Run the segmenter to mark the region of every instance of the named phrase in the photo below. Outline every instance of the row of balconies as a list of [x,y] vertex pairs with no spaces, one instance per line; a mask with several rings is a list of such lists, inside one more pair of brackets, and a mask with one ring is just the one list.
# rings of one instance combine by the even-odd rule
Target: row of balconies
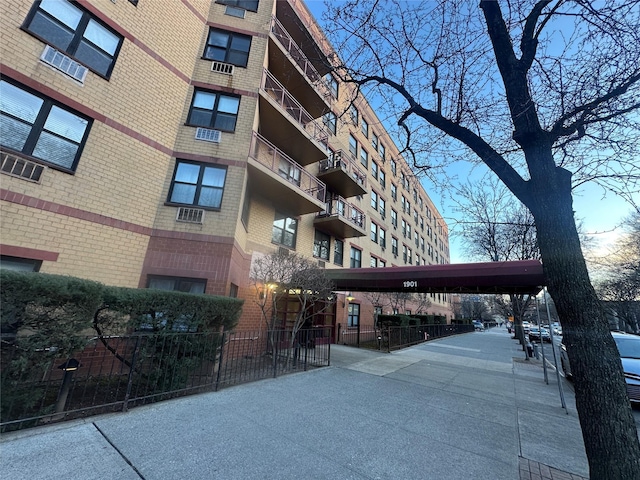
[[[322,121],[321,116],[328,111],[334,98],[329,87],[321,74],[278,19],[273,16],[270,27],[269,66],[264,69],[259,94],[260,123],[259,132],[253,133],[248,165],[252,191],[261,193],[274,202],[275,206],[295,215],[316,214],[314,222],[326,232],[341,238],[347,238],[367,235],[366,217],[363,211],[345,199],[367,193],[366,172],[359,169],[357,160],[341,150],[328,155],[328,140],[331,134]],[[316,171],[313,165],[317,165],[317,177],[310,173]]]
[[[329,233],[342,238],[356,237],[366,235],[366,217],[364,213],[338,193],[328,194],[325,183],[319,178],[315,176],[260,134],[253,132],[248,164],[252,191],[269,197],[277,207],[297,215],[316,213],[315,223]],[[319,161],[320,176],[328,180],[334,192],[343,192],[347,196],[358,195],[366,193],[363,173],[351,163],[337,154]]]

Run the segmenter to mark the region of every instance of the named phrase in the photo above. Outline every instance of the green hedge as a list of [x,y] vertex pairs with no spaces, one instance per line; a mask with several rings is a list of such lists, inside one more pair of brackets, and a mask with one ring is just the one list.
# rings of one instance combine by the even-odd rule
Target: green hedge
[[112,335],[139,330],[160,333],[170,333],[190,331],[216,331],[222,326],[227,330],[236,327],[244,301],[236,298],[157,290],[111,287],[92,281],[72,277],[37,273],[0,270],[0,323],[4,340],[13,339],[25,351],[51,351],[57,356],[64,356],[81,348],[87,334],[95,333],[94,324],[98,333]]

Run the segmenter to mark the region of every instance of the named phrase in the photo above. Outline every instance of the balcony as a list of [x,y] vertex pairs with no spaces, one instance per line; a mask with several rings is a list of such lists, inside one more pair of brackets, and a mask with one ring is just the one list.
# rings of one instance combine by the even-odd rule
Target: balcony
[[301,165],[309,165],[326,157],[326,150],[329,133],[323,123],[314,119],[295,98],[270,72],[265,69],[262,78],[260,93],[260,129],[261,133],[291,157],[297,159]]
[[314,225],[318,228],[338,238],[348,238],[359,237],[367,235],[366,229],[366,217],[364,213],[356,207],[348,203],[343,197],[337,196],[326,203],[326,209],[319,213],[314,220]]
[[272,17],[270,35],[271,43],[269,49],[269,69],[286,87],[290,91],[295,93],[296,97],[315,118],[319,117],[324,113],[329,110],[331,102],[335,100],[323,77],[303,52],[282,24],[277,18]]
[[300,165],[294,161],[259,134],[253,131],[253,134],[248,163],[252,189],[270,199],[275,206],[293,215],[300,215],[323,211],[326,207],[325,200],[326,188],[324,183],[309,173]]
[[319,161],[319,171],[318,176],[327,186],[330,190],[346,198],[367,193],[366,184],[366,173],[360,170],[351,156],[340,150],[332,154],[329,158]]

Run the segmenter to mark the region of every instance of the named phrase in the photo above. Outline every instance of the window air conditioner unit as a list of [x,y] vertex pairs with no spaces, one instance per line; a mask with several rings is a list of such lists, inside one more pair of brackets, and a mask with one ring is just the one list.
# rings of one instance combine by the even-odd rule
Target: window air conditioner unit
[[51,66],[72,78],[82,84],[83,84],[88,71],[87,67],[84,66],[65,55],[49,45],[46,45],[40,58],[42,62]]
[[201,224],[203,223],[204,213],[203,209],[194,208],[180,207],[177,212],[176,219],[177,222]]
[[198,127],[196,130],[195,139],[215,143],[220,143],[221,139],[221,131]]
[[318,259],[318,264],[319,268],[325,268],[326,264],[325,261],[319,260]]
[[285,247],[278,247],[278,254],[283,255],[289,255],[289,249],[288,249]]
[[232,76],[234,73],[234,65],[217,61],[213,61],[211,65],[211,71],[214,72],[228,75]]
[[0,152],[2,159],[0,171],[8,175],[21,178],[25,180],[37,183],[41,182],[42,175],[46,167],[42,165],[21,158],[6,152]]

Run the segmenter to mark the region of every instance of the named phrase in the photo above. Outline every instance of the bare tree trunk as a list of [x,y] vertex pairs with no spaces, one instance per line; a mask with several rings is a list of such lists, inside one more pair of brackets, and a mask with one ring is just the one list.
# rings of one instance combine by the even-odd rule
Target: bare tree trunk
[[[613,339],[609,332],[607,319],[590,281],[582,252],[573,214],[569,182],[564,185],[558,185],[562,180],[561,172],[555,177],[556,188],[538,186],[530,190],[535,197],[531,203],[538,233],[538,240],[549,290],[562,321],[564,338],[574,378],[576,402],[592,479],[640,479],[640,444],[625,386],[621,362]],[[550,180],[547,185],[555,183]]]

